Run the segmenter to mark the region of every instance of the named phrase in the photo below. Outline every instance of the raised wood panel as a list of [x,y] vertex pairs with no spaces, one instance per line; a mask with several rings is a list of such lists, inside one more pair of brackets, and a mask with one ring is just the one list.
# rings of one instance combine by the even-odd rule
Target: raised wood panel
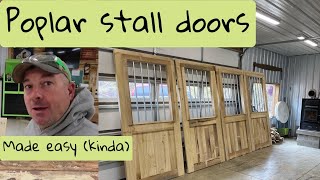
[[[191,133],[192,131],[191,135],[194,136],[193,147],[194,148],[196,148],[192,151],[195,152],[194,157],[194,161],[193,161],[195,165],[199,165],[199,163],[205,163],[205,164],[214,159],[220,159],[220,151],[217,134],[216,125],[210,125],[208,126],[204,126],[193,128],[192,127]],[[219,161],[215,161],[217,162],[221,162],[221,160]]]
[[161,131],[163,132],[147,133],[141,134],[133,136],[133,141],[136,142],[137,150],[135,153],[134,157],[138,157],[139,161],[138,177],[140,179],[144,179],[153,176],[159,175],[170,171],[176,167],[176,159],[175,157],[176,155],[174,147],[173,149],[171,144],[174,140],[173,131]]
[[256,149],[262,148],[268,146],[269,146],[269,139],[270,137],[268,123],[268,118],[253,118],[252,120],[254,129],[253,127],[255,141],[255,145],[258,147]]

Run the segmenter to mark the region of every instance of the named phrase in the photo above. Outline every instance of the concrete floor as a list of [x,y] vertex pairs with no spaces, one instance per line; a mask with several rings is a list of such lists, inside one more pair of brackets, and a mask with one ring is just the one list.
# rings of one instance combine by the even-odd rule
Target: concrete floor
[[281,144],[277,144],[248,154],[217,165],[200,170],[174,179],[175,180],[212,180],[216,179],[221,180],[225,179],[232,180],[258,180],[262,179],[271,180],[285,180],[289,179],[310,180],[320,180],[320,149],[311,148],[297,145],[296,141],[292,139],[287,139]]

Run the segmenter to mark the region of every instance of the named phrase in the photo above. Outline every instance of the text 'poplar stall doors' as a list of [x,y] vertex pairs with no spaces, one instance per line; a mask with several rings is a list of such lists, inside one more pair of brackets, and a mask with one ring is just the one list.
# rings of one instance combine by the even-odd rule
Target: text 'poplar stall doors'
[[126,176],[127,180],[158,178],[165,179],[183,175],[184,171],[181,136],[180,124],[176,90],[176,83],[174,75],[175,72],[173,60],[168,58],[139,53],[120,50],[114,50],[116,69],[116,78],[118,85],[121,119],[122,135],[133,136],[133,160],[125,162]]
[[251,136],[248,116],[245,103],[248,102],[245,91],[244,78],[243,71],[237,69],[221,67],[216,67],[217,73],[217,80],[218,88],[220,96],[220,105],[224,142],[225,147],[226,159],[227,160],[237,157],[250,152],[252,147],[251,142]]
[[222,133],[220,114],[217,112],[218,108],[218,102],[216,80],[214,66],[206,64],[180,60],[176,60],[176,69],[180,94],[180,102],[184,133],[184,140],[187,163],[187,171],[188,173],[225,161]]
[[264,147],[270,146],[272,143],[270,135],[270,127],[269,116],[267,108],[267,100],[265,80],[263,73],[250,72],[246,71],[245,74],[245,80],[249,103],[248,101],[247,105],[248,105],[251,130],[252,135],[253,139],[253,151]]

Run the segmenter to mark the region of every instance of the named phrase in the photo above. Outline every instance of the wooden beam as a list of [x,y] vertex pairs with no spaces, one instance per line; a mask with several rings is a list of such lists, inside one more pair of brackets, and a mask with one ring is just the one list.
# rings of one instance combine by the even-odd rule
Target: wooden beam
[[278,71],[282,72],[282,68],[280,68],[278,67],[265,64],[262,64],[254,62],[253,61],[254,71],[256,66],[257,67],[262,69],[274,71]]

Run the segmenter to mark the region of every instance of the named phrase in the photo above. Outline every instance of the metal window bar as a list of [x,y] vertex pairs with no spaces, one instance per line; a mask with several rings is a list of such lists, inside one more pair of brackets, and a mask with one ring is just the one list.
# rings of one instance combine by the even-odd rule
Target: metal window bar
[[140,115],[139,111],[138,102],[138,98],[137,94],[138,94],[136,83],[136,79],[135,68],[135,63],[136,62],[132,61],[133,70],[134,84],[135,89],[136,103],[136,107],[138,119],[138,122],[140,122],[140,116],[139,113]]
[[228,103],[228,107],[227,105],[228,109],[228,114],[226,115],[232,115],[231,106],[231,91],[230,87],[231,89],[230,84],[230,74],[226,74],[226,85],[227,91]]
[[255,98],[255,104],[254,105],[256,109],[256,112],[260,112],[259,111],[260,106],[259,108],[258,97],[256,91],[256,84],[255,86],[256,82],[256,77],[253,77],[253,85],[252,83],[253,88],[253,92],[252,92]]
[[206,84],[206,88],[208,100],[208,113],[207,117],[211,117],[215,115],[213,110],[211,110],[215,108],[213,104],[212,105],[213,98],[211,94],[210,77],[209,79],[210,75],[210,74],[209,70],[207,74],[207,71],[203,71],[205,72]]
[[229,114],[228,113],[227,104],[226,93],[225,95],[226,91],[223,90],[226,90],[225,79],[225,74],[224,73],[220,74],[223,76],[221,76],[222,78],[222,83],[223,91],[224,101],[225,111],[225,115]]
[[259,108],[258,107],[257,98],[254,87],[255,82],[255,78],[254,77],[250,77],[251,81],[250,80],[251,85],[250,83],[251,91],[251,95],[253,98],[252,97],[252,102],[253,112],[257,112]]
[[264,112],[265,111],[264,104],[264,99],[262,85],[262,78],[258,78],[259,82],[258,80],[259,84],[259,87],[258,85],[259,89],[259,95],[261,103],[260,106],[261,104],[261,111],[259,112]]
[[237,101],[236,100],[236,93],[237,93],[235,89],[236,89],[235,79],[235,75],[233,74],[231,74],[232,84],[231,83],[232,89],[232,101],[233,113],[234,115],[237,114],[237,110],[236,105]]
[[193,109],[192,111],[193,105],[193,100],[191,92],[190,80],[191,82],[189,75],[190,75],[189,70],[188,68],[186,69],[187,73],[187,77],[188,85],[190,96],[190,100],[187,101],[190,102],[190,106],[191,104],[189,111],[190,112],[191,110],[191,114],[190,118],[192,119],[194,116]]
[[213,116],[213,112],[211,109],[211,103],[210,84],[208,77],[211,74],[209,73],[210,72],[193,69],[186,68],[185,72],[187,77],[186,81],[187,81],[186,85],[188,86],[185,88],[189,90],[188,102],[190,117],[190,119],[196,119],[200,118]]
[[[147,76],[149,87],[149,93],[151,97],[151,85],[150,76],[149,67],[149,63],[146,64],[147,70]],[[152,98],[149,98],[150,102],[151,112],[151,119],[154,119],[153,110],[153,102]]]
[[154,73],[155,84],[154,82],[155,86],[154,91],[155,97],[156,111],[155,116],[156,114],[155,121],[158,121],[160,119],[159,116],[159,101],[158,96],[159,98],[158,92],[157,81],[157,77],[156,66],[154,63],[153,67]]
[[[132,108],[133,120],[134,123],[150,122],[165,121],[170,120],[171,116],[171,111],[167,114],[166,110],[169,106],[169,103],[166,103],[166,96],[169,91],[165,89],[169,86],[167,86],[166,67],[162,65],[158,65],[149,63],[145,63],[132,61],[128,61],[128,69],[132,68],[128,77],[132,77],[129,85],[134,94],[131,95]],[[158,101],[162,98],[162,103]],[[162,94],[160,98],[160,89]],[[151,93],[153,89],[155,92]]]
[[231,115],[235,115],[235,111],[234,104],[235,104],[234,97],[234,85],[233,78],[233,74],[230,74],[230,78],[229,79],[230,83],[231,93],[230,92],[231,96],[231,107],[230,105],[231,111]]
[[[203,71],[200,72],[201,80],[201,84],[200,99],[200,117],[202,117],[202,104],[203,104],[205,99],[204,98],[204,88],[203,84],[204,82]],[[205,117],[206,115],[206,110],[204,115]]]
[[240,114],[244,113],[243,112],[241,100],[240,84],[240,79],[239,81],[240,77],[239,75],[236,75],[236,79],[237,91],[237,102],[239,109],[238,107],[239,113]]
[[225,89],[223,93],[225,101],[225,111],[226,109],[225,115],[230,116],[240,114],[242,113],[242,109],[240,92],[239,75],[222,73],[223,81],[223,89]]
[[259,106],[258,112],[261,112],[261,97],[259,95],[260,91],[259,86],[259,82],[257,77],[255,77],[255,85],[256,93],[255,91],[258,100],[257,104],[258,102],[258,108]]
[[192,76],[193,90],[195,98],[195,102],[194,103],[196,112],[195,115],[197,115],[193,118],[196,118],[198,114],[197,110],[198,106],[197,100],[198,100],[196,89],[195,84],[194,75],[194,71],[192,68],[191,73],[192,71]]
[[206,109],[206,105],[205,107],[206,117],[207,115],[207,109],[208,107],[208,116],[210,116],[210,100],[211,94],[210,96],[208,86],[209,82],[207,78],[207,71],[204,71],[205,83],[206,81],[205,85],[206,83],[206,94],[208,98],[208,100],[207,105],[208,105]]
[[223,85],[223,89],[225,89],[225,91],[223,91],[224,95],[224,100],[225,108],[226,112],[225,110],[225,115],[229,115],[230,114],[229,109],[229,101],[228,94],[229,96],[228,86],[227,81],[228,83],[228,78],[227,74],[223,73],[222,76],[223,74],[222,78],[223,77],[222,81]]
[[261,100],[259,96],[259,92],[258,79],[259,78],[255,77],[255,85],[254,83],[255,90],[255,94],[257,98],[258,110],[258,112],[261,112]]
[[140,61],[140,74],[142,86],[143,98],[143,104],[145,117],[144,121],[147,121],[147,117],[146,104],[145,95],[144,86],[143,75],[143,71],[142,64]]
[[265,100],[263,95],[262,82],[262,78],[252,77],[250,77],[249,82],[251,88],[250,89],[251,96],[252,98],[251,102],[252,108],[252,112],[263,112],[265,111],[265,107],[264,106]]
[[164,94],[163,87],[164,89],[162,78],[162,67],[163,66],[159,65],[160,73],[160,84],[162,85],[158,86],[161,88],[162,95],[162,99],[163,107],[162,106],[164,114],[164,119],[166,120],[165,104],[164,101]]
[[198,105],[196,109],[197,111],[197,118],[201,117],[201,110],[200,112],[201,106],[201,91],[202,89],[200,88],[199,81],[198,76],[199,78],[198,70],[194,71],[196,72],[196,79],[197,85],[197,89],[196,93],[197,91],[197,96],[196,96],[198,100],[199,104],[198,103],[199,107]]

